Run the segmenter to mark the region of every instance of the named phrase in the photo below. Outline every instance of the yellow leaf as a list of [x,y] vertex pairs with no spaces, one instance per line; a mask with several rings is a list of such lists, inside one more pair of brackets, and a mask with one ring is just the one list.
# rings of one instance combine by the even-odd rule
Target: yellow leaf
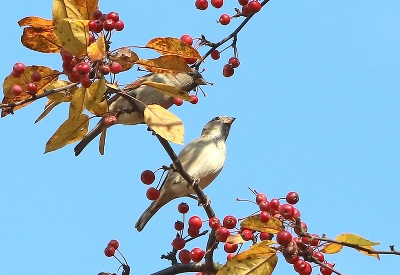
[[240,225],[245,228],[262,232],[267,232],[273,234],[275,234],[284,229],[282,222],[278,219],[274,217],[271,217],[269,221],[266,223],[261,222],[259,218],[259,215],[254,215],[249,217],[242,221]]
[[22,27],[27,27],[23,29],[23,34],[21,37],[21,41],[24,46],[28,48],[39,52],[50,53],[55,53],[60,51],[61,44],[55,34],[53,28],[53,24],[52,20],[45,19],[38,17],[31,16],[22,19],[17,23]]
[[364,248],[369,250],[371,252],[369,252],[362,250],[356,249],[363,254],[377,258],[379,261],[380,259],[380,258],[379,254],[373,253],[374,250],[372,246],[361,246]]
[[337,241],[348,244],[359,246],[373,246],[381,244],[378,242],[373,242],[362,237],[358,235],[350,233],[343,233],[345,234],[338,235],[336,238]]
[[81,140],[88,132],[89,121],[89,117],[82,113],[79,117],[73,120],[69,118],[60,126],[54,134],[49,140],[46,144],[45,154],[47,153],[61,148],[68,144]]
[[101,133],[99,143],[99,151],[101,155],[104,155],[104,150],[106,138],[106,134],[107,128],[104,128]]
[[155,104],[156,105],[148,105],[144,111],[144,120],[147,125],[159,135],[165,139],[174,143],[183,144],[184,129],[181,120],[176,116],[164,108],[160,106]]
[[48,104],[46,104],[45,110],[43,112],[35,121],[34,123],[36,123],[43,119],[48,114],[49,114],[51,110],[59,104],[60,104],[60,102],[56,102],[52,101]]
[[229,275],[233,274],[238,275],[246,274],[257,275],[271,275],[273,272],[278,260],[278,258],[276,254],[276,250],[270,247],[271,243],[270,241],[264,241],[254,245],[247,250],[243,252],[238,254],[232,258],[218,271],[217,275]]
[[152,72],[154,73],[158,73],[167,74],[165,73],[189,72],[190,70],[185,60],[178,56],[172,55],[167,55],[152,59],[146,59],[148,60],[142,59],[139,60],[135,63],[141,66],[147,70]]
[[330,243],[326,245],[321,249],[321,252],[328,254],[334,254],[340,252],[343,247],[343,245],[335,243]]
[[106,51],[104,35],[103,32],[98,39],[87,48],[87,53],[89,57],[90,61],[94,62],[95,61],[101,60],[105,57]]
[[235,234],[237,235],[232,235],[228,236],[228,239],[227,237],[226,243],[237,244],[245,243],[246,241],[242,238],[241,234]]
[[[4,97],[2,101],[3,104],[12,104],[31,98],[32,96],[26,93],[26,83],[31,82],[30,75],[34,72],[39,72],[43,78],[37,83],[37,88],[38,90],[36,94],[37,95],[44,93],[46,86],[56,81],[58,77],[59,72],[50,68],[43,66],[26,66],[24,72],[20,78],[16,78],[10,74],[10,75],[6,77],[3,83],[3,89]],[[1,118],[11,113],[14,111],[26,106],[32,102],[28,102],[21,105],[10,108],[6,107],[2,108]],[[14,95],[11,90],[14,85],[20,85],[23,91],[22,95],[16,96]]]
[[129,49],[130,48],[125,47],[120,49],[117,52],[110,56],[110,60],[118,62],[122,67],[122,71],[125,71],[130,69],[139,59],[138,55],[134,52]]
[[85,93],[86,89],[82,87],[80,87],[80,88],[76,90],[72,97],[72,99],[70,103],[69,114],[69,118],[73,120],[79,118],[80,114],[82,113],[84,109],[84,105]]
[[[58,92],[47,96],[48,99],[58,103],[65,102],[70,102],[74,93],[77,89],[76,85],[75,87]],[[50,85],[46,86],[46,91],[49,91],[53,89],[58,89],[66,86],[72,84],[71,82],[64,80],[58,80],[56,81]]]
[[176,55],[180,56],[184,58],[190,58],[201,59],[201,56],[198,51],[189,45],[177,38],[166,37],[164,38],[155,38],[149,41],[146,45],[147,48],[151,48],[164,55],[168,54],[169,55]]
[[87,110],[94,114],[98,116],[101,116],[108,111],[108,105],[106,100],[104,100],[104,94],[106,90],[106,86],[105,81],[103,78],[92,83],[90,87],[86,89],[86,93],[84,103]]
[[169,96],[174,97],[178,97],[188,101],[192,100],[188,93],[177,88],[173,86],[170,86],[166,84],[157,82],[147,81],[145,81],[140,84],[148,86],[155,88],[158,91]]

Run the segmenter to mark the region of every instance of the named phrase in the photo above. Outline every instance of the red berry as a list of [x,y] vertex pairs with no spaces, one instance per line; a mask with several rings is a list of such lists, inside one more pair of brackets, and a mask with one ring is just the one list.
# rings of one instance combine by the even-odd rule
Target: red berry
[[226,216],[223,220],[223,226],[227,228],[227,229],[231,229],[235,228],[237,223],[237,219],[233,216],[231,215]]
[[184,223],[181,221],[176,221],[174,225],[175,230],[180,231],[184,229]]
[[97,32],[97,24],[98,26],[97,20],[90,20],[88,24],[89,30],[89,31],[96,32]]
[[21,95],[21,94],[23,91],[22,87],[19,85],[16,85],[12,86],[11,90],[14,96],[18,96]]
[[173,103],[177,106],[181,106],[183,103],[183,99],[176,97],[173,98]]
[[270,211],[270,209],[269,202],[267,201],[262,201],[259,203],[259,207],[261,211]]
[[232,67],[233,68],[237,68],[240,64],[240,63],[239,59],[235,57],[231,57],[228,62],[228,65],[229,63]]
[[261,7],[261,6],[260,2],[259,2],[255,0],[251,1],[248,4],[249,11],[252,13],[256,13],[256,12],[260,11]]
[[200,10],[206,10],[208,6],[208,1],[206,0],[196,0],[195,3],[196,8]]
[[117,22],[119,19],[119,14],[116,12],[109,12],[107,15],[107,19],[110,19],[114,21],[115,22]]
[[236,251],[238,248],[238,244],[225,243],[224,246],[224,251],[228,253],[232,253],[236,252]]
[[120,20],[119,20],[115,22],[115,30],[118,31],[122,31],[124,28],[124,22]]
[[180,39],[184,42],[189,45],[192,45],[193,44],[193,40],[191,36],[186,34],[182,35]]
[[177,237],[172,241],[172,245],[175,250],[180,250],[184,248],[186,243],[186,241],[181,237]]
[[114,256],[115,252],[115,248],[112,246],[107,246],[104,251],[105,256],[110,257]]
[[220,53],[219,51],[215,49],[215,51],[214,49],[211,53],[211,58],[215,60],[218,60],[220,57]]
[[96,33],[100,33],[103,29],[103,21],[99,20],[96,21],[97,26],[96,24],[96,29],[93,31]]
[[102,64],[100,67],[100,70],[103,75],[106,75],[110,73],[110,66],[106,64]]
[[309,262],[305,262],[305,269],[298,274],[303,275],[310,275],[312,272],[312,268]]
[[289,204],[282,204],[284,205],[280,205],[279,210],[280,215],[285,219],[289,220],[293,218],[294,214],[294,209],[293,205]]
[[310,241],[310,245],[313,246],[318,246],[320,241],[321,240],[315,238],[319,238],[319,235],[315,234],[311,234],[312,237]]
[[199,235],[200,231],[199,229],[191,227],[189,227],[187,231],[189,236],[195,238],[193,237],[197,237]]
[[282,255],[286,258],[291,258],[295,256],[298,252],[297,246],[293,244],[293,245],[291,244],[287,246],[282,250]]
[[264,201],[267,201],[267,196],[263,193],[257,193],[256,198],[256,203],[259,204]]
[[190,256],[193,261],[196,262],[200,262],[203,258],[205,254],[204,250],[203,250],[200,248],[193,248],[191,252],[190,251]]
[[191,99],[189,102],[192,104],[197,104],[198,102],[198,97],[195,95],[190,95]]
[[265,223],[267,223],[270,219],[270,213],[266,211],[262,211],[259,216],[259,218],[260,222]]
[[41,76],[40,72],[36,71],[32,73],[31,76],[31,80],[34,82],[39,82],[41,80]]
[[267,232],[261,232],[260,235],[260,239],[261,241],[265,240],[269,240],[270,238],[270,234]]
[[81,79],[81,75],[73,71],[72,71],[68,73],[68,78],[71,82],[75,83],[79,83]]
[[178,212],[184,214],[188,212],[189,210],[189,205],[183,202],[179,204],[178,207]]
[[277,199],[272,199],[269,203],[270,208],[273,209],[279,210],[280,204],[279,200]]
[[86,62],[83,62],[77,65],[76,66],[76,72],[80,74],[81,75],[85,75],[89,73],[91,69],[91,68],[90,64]]
[[90,79],[88,74],[84,75],[83,75],[80,81],[80,82],[82,86],[82,87],[87,88],[89,88],[90,87],[92,83],[91,79]]
[[34,82],[30,82],[26,84],[27,89],[27,93],[28,92],[32,94],[36,94],[37,92],[37,86]]
[[[300,222],[300,227],[304,230],[302,231],[307,232],[307,224],[303,222]],[[300,235],[301,232],[298,226],[295,226],[294,229],[295,233],[299,235]]]
[[277,243],[283,246],[286,246],[290,244],[292,240],[292,236],[290,232],[283,230],[282,230],[277,233],[276,238]]
[[191,252],[185,249],[182,250],[178,252],[180,253],[178,254],[180,261],[184,264],[188,264],[191,260],[190,253]]
[[217,217],[213,217],[209,219],[209,225],[211,229],[216,230],[221,227],[221,225],[220,221]]
[[295,271],[299,273],[305,270],[306,268],[306,262],[302,259],[298,259],[293,265]]
[[290,192],[286,195],[286,201],[290,204],[296,204],[299,200],[299,196],[297,192],[292,192],[294,191]]
[[160,195],[160,191],[154,188],[155,187],[151,187],[147,190],[146,195],[146,197],[150,200],[151,200],[155,201],[154,200],[158,199],[159,195]]
[[243,5],[242,8],[242,14],[245,16],[249,15],[251,13],[248,7],[248,5]]
[[299,256],[297,255],[292,256],[294,257],[285,257],[285,260],[290,264],[294,264],[299,258]]
[[76,64],[76,60],[74,59],[70,60],[72,61],[64,61],[62,65],[63,68],[65,73],[69,73],[70,72],[74,69]]
[[110,115],[111,116],[107,116],[104,121],[105,125],[108,127],[113,125],[117,123],[117,118],[116,116]]
[[94,12],[93,10],[92,17],[92,18],[96,20],[101,19],[99,18],[103,15],[101,11],[99,10],[95,10]]
[[221,8],[223,5],[223,0],[211,0],[211,3],[213,7],[217,8]]
[[224,64],[223,70],[223,74],[225,77],[229,77],[233,75],[234,74],[234,70],[231,65],[227,64],[225,66]]
[[119,74],[117,73],[121,72],[122,68],[121,64],[117,62],[116,63],[115,61],[111,63],[110,69],[111,73],[115,74]]
[[239,4],[243,6],[248,4],[248,1],[250,0],[238,0]]
[[320,270],[320,271],[322,275],[331,275],[333,271],[332,270],[334,266],[333,264],[329,263],[325,263],[325,266],[327,267],[322,267],[321,265]]
[[114,249],[118,249],[119,246],[119,242],[116,240],[110,240],[107,246],[110,246],[116,248]]
[[196,229],[200,229],[202,226],[202,221],[200,217],[198,216],[192,216],[188,221],[189,227]]
[[111,19],[107,19],[103,22],[103,26],[104,30],[109,31],[113,30],[115,27],[115,22]]
[[247,241],[252,239],[253,235],[251,230],[247,229],[243,229],[245,230],[242,230],[241,235],[243,239],[243,240]]
[[294,208],[294,213],[293,217],[295,220],[299,219],[301,215],[300,211],[296,208]]
[[324,255],[323,253],[319,251],[315,251],[313,254],[313,257],[318,261],[322,263],[324,262]]
[[73,57],[74,57],[73,54],[64,49],[62,49],[60,50],[60,54],[62,58],[62,59],[64,62],[68,62],[72,61]]
[[229,253],[227,256],[227,261],[228,261],[234,257],[236,255],[232,253]]
[[220,242],[225,242],[230,235],[230,233],[228,229],[224,227],[221,227],[217,229],[215,233],[216,237],[216,239]]
[[220,17],[219,22],[223,25],[227,25],[229,24],[231,19],[229,15],[227,14],[222,14]]
[[155,174],[150,170],[144,170],[141,174],[141,180],[143,183],[148,185],[153,183],[155,179]]
[[11,74],[14,78],[20,78],[21,76],[22,75],[17,73],[13,70],[12,69]]
[[23,73],[25,69],[25,65],[21,62],[16,62],[18,63],[15,63],[13,67],[13,71],[17,74],[21,74]]
[[106,14],[102,14],[98,20],[102,22],[103,22],[107,19],[107,15]]

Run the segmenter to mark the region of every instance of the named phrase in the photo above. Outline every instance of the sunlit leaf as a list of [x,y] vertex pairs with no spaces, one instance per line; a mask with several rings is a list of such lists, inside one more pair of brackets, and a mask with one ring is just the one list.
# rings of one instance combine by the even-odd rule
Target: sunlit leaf
[[96,41],[90,45],[87,49],[87,53],[89,57],[90,61],[94,62],[95,61],[101,60],[105,57],[106,51],[104,35],[103,32]]
[[18,23],[21,27],[25,27],[22,34],[21,39],[22,44],[26,47],[33,50],[46,53],[55,53],[60,51],[61,45],[57,37],[54,32],[53,28],[53,24],[52,20],[45,19],[38,17],[31,16],[21,19]]
[[146,45],[147,48],[151,48],[164,55],[176,55],[180,56],[184,58],[190,58],[201,59],[201,56],[198,51],[191,46],[187,44],[181,40],[177,38],[166,37],[164,38],[155,38],[149,41]]
[[139,59],[138,55],[134,52],[129,49],[130,48],[125,47],[118,50],[118,51],[110,56],[110,60],[118,62],[122,67],[122,71],[125,71],[130,69]]
[[189,72],[190,70],[185,60],[178,56],[170,55],[166,55],[157,58],[151,59],[146,59],[148,60],[142,59],[139,60],[135,63],[137,64],[149,71],[153,72],[154,73],[161,73],[165,74],[168,73]]
[[362,246],[373,246],[381,244],[378,242],[373,242],[362,237],[358,235],[350,233],[343,233],[345,234],[338,235],[336,238],[337,241],[342,242],[353,245]]
[[246,275],[244,274],[253,275],[271,275],[274,270],[278,260],[275,249],[271,248],[271,241],[264,241],[254,245],[247,250],[238,254],[229,260],[217,273],[217,275],[229,275],[233,274],[238,275]]
[[73,120],[79,118],[80,115],[83,111],[85,109],[84,106],[85,93],[86,89],[82,87],[80,87],[80,88],[76,90],[72,97],[72,99],[70,103],[69,112],[69,118]]
[[245,243],[246,241],[242,238],[241,234],[235,234],[237,235],[232,235],[228,236],[227,241],[226,239],[226,243],[237,244]]
[[180,119],[176,116],[162,107],[158,105],[148,105],[144,111],[144,120],[147,125],[159,135],[165,139],[174,143],[183,144],[184,130],[183,125]]
[[273,234],[275,234],[284,229],[282,222],[278,219],[274,217],[271,217],[269,221],[266,223],[261,222],[259,218],[259,215],[254,215],[249,217],[242,221],[240,225],[245,228],[262,232],[267,232]]
[[334,254],[340,252],[343,247],[343,245],[335,243],[330,243],[326,245],[321,249],[321,252],[328,254]]
[[86,91],[84,103],[87,110],[94,114],[98,116],[101,116],[108,111],[108,106],[106,100],[104,100],[104,94],[106,90],[106,86],[105,81],[104,79],[99,79],[91,84],[91,85]]
[[158,91],[169,96],[174,97],[178,97],[183,99],[189,101],[192,99],[187,92],[181,90],[173,86],[168,85],[163,83],[157,82],[147,81],[145,81],[141,84],[144,85],[149,86],[154,88]]
[[[10,75],[6,77],[3,83],[3,89],[4,97],[2,101],[3,104],[14,104],[33,97],[26,93],[26,83],[31,81],[30,77],[33,72],[38,72],[41,74],[42,78],[37,84],[38,91],[37,91],[36,95],[39,95],[43,93],[46,86],[56,81],[58,77],[59,72],[50,68],[43,66],[26,66],[24,72],[20,78],[16,78],[10,74]],[[14,111],[26,106],[32,102],[27,102],[13,108],[6,107],[2,108],[1,118],[9,114]],[[22,95],[16,96],[14,95],[11,90],[14,85],[20,85],[23,91]]]
[[47,153],[61,148],[68,144],[81,140],[87,133],[88,131],[89,120],[89,116],[85,115],[86,114],[81,114],[78,118],[74,119],[68,118],[57,130],[54,134],[49,140],[46,144],[45,154]]
[[[62,102],[70,102],[75,91],[77,90],[77,85],[73,87],[68,89],[65,89],[59,92],[48,95],[47,98],[52,101],[61,103]],[[50,91],[49,90],[62,88],[72,84],[71,82],[64,80],[58,80],[46,87],[46,91]]]
[[37,119],[36,119],[34,123],[36,123],[43,119],[48,114],[58,105],[60,104],[60,102],[56,102],[52,101],[48,104],[46,104],[45,109],[42,114],[41,113]]

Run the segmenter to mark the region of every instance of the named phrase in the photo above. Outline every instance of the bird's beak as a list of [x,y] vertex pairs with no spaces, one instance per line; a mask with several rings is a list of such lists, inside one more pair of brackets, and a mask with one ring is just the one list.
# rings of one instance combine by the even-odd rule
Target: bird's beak
[[199,79],[198,77],[195,81],[196,84],[199,85],[207,85],[208,84],[201,76]]
[[232,117],[227,117],[227,119],[226,117],[224,121],[222,121],[226,124],[229,124],[230,125],[234,122],[236,118]]

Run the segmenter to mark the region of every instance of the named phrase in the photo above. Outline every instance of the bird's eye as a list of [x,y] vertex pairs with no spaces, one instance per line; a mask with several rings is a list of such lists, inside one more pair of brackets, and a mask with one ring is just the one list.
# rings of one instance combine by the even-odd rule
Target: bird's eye
[[219,119],[219,116],[218,116],[214,118],[213,117],[212,121],[215,121]]
[[194,74],[194,71],[189,71],[188,74],[190,76],[194,76],[195,72]]

